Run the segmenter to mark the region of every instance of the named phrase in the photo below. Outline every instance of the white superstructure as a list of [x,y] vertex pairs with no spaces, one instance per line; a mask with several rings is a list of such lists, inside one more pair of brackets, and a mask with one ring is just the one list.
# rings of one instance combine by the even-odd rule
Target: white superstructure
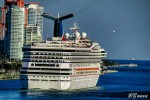
[[102,63],[101,58],[106,57],[106,52],[101,47],[98,43],[92,41],[86,37],[86,33],[84,31],[81,35],[78,30],[79,28],[76,31],[72,28],[74,32],[72,36],[69,36],[69,33],[64,34],[62,38],[58,37],[53,37],[51,41],[47,41],[44,43],[34,43],[30,46],[24,46],[23,49],[24,54],[23,61],[23,65],[21,71],[21,76],[20,76],[23,88],[27,88],[29,89],[34,88],[47,89],[68,90],[92,87],[96,86],[97,83],[100,75],[100,71],[102,70]]

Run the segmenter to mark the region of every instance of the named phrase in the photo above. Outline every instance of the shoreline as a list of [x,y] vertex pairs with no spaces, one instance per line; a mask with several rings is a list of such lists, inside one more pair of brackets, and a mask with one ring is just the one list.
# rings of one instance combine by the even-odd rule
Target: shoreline
[[0,80],[11,80],[16,79],[20,79],[19,75],[12,76],[8,76],[4,74],[2,75],[1,73],[0,78]]
[[4,81],[7,80],[5,81],[10,80],[20,80],[20,78],[15,78],[13,79],[0,79],[0,81]]
[[104,66],[107,67],[129,67],[134,66],[138,66],[138,64],[134,64],[130,63],[132,64],[122,64],[109,66]]

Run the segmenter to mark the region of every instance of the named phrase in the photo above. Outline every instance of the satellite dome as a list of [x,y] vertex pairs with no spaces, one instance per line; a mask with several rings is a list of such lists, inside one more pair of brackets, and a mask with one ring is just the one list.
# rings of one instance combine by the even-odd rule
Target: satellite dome
[[82,36],[83,39],[86,38],[87,34],[84,32],[83,31]]
[[77,33],[76,31],[75,36],[77,39],[80,37],[80,33],[78,32]]
[[69,33],[66,33],[65,36],[67,39],[69,37]]

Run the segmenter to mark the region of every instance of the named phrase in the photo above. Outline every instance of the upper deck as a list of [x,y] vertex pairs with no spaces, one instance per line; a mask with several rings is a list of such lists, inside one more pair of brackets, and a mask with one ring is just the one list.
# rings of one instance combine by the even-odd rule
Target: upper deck
[[[101,47],[98,43],[92,41],[88,38],[86,33],[84,32],[83,31],[80,35],[79,30],[80,29],[77,25],[77,22],[76,24],[75,22],[74,27],[69,28],[74,32],[71,35],[68,33],[62,35],[62,37],[53,37],[50,39],[49,40],[38,43],[32,43],[31,45],[27,45],[23,47],[23,50],[24,54],[31,54],[27,52],[41,53],[39,54],[43,53],[47,53],[45,52],[50,53],[48,52],[61,53],[63,55],[62,53],[68,53],[66,54],[77,53],[79,55],[85,54],[88,55],[95,55],[97,52],[97,55],[106,55],[106,52]],[[72,54],[75,55],[77,54]]]
[[[65,40],[61,40],[60,37],[58,40],[58,37],[52,37],[54,38],[52,40],[39,43],[32,43],[32,45],[28,45],[24,47],[35,47],[40,48],[38,47],[47,48],[90,48],[92,45],[92,41],[88,40],[90,39],[78,40],[73,40],[69,39]],[[55,39],[57,38],[57,40]]]

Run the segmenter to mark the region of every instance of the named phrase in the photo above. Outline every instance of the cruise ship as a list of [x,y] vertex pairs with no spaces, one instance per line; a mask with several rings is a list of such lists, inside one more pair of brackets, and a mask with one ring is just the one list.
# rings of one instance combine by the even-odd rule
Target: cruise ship
[[46,14],[43,14],[43,16],[50,19],[54,19],[56,26],[55,24],[54,30],[54,36],[50,39],[52,40],[47,40],[44,42],[36,43],[32,43],[32,45],[27,45],[23,47],[24,56],[23,59],[23,64],[20,72],[21,72],[20,76],[21,82],[23,88],[32,89],[46,89],[67,90],[71,90],[85,88],[91,87],[95,87],[101,74],[102,67],[102,63],[101,59],[105,57],[106,57],[107,53],[105,51],[98,43],[91,40],[90,40],[85,32],[79,32],[79,28],[77,24],[78,23],[74,23],[73,27],[70,28],[71,32],[71,34],[62,32],[62,26],[58,26],[63,24],[60,22],[63,21],[59,19],[64,18],[64,19],[74,16],[72,15],[64,16],[60,18],[58,15],[58,18],[50,16]]

